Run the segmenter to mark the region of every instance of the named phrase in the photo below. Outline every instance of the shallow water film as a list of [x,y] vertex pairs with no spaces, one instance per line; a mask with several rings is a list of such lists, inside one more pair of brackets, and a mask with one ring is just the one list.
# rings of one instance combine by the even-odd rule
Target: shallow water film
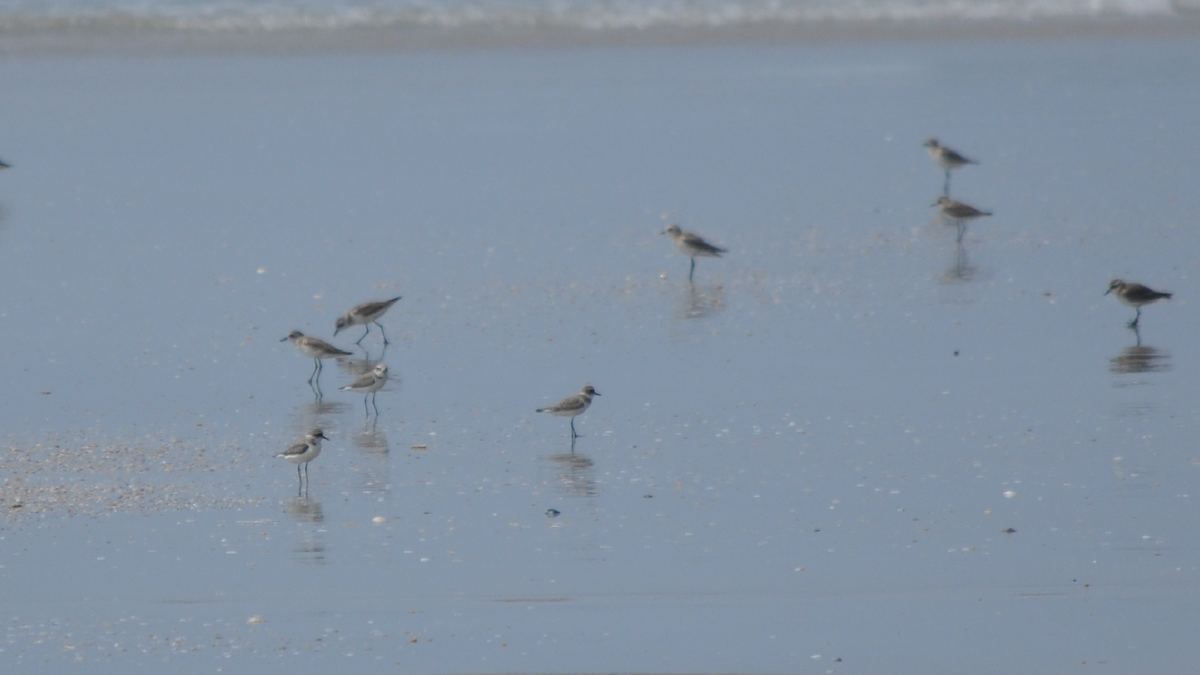
[[[379,54],[11,58],[0,61],[0,160],[0,285],[1,377],[0,661],[6,672],[58,672],[78,661],[90,674],[246,671],[300,673],[1185,673],[1195,659],[1186,632],[1200,622],[1200,518],[1190,491],[1200,476],[1197,293],[1200,44],[1193,39],[1101,38],[420,51]],[[939,214],[944,175],[921,146],[930,135],[979,162],[952,173],[949,195],[992,214],[962,224]],[[1175,294],[1137,310],[1103,294],[1114,277]],[[673,222],[728,252],[691,263],[662,231]],[[378,323],[333,330],[354,304],[399,297]],[[575,419],[536,413],[588,385],[601,394]],[[351,354],[315,363],[284,338],[295,329]],[[329,439],[307,466],[275,457],[316,427]],[[383,361],[389,378],[372,399],[343,388]]]

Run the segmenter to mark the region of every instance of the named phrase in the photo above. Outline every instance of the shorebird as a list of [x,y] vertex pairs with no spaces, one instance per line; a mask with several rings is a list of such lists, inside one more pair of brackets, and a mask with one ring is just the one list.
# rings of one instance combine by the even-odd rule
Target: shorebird
[[951,148],[940,145],[936,138],[929,138],[924,144],[930,157],[941,167],[945,170],[944,195],[948,197],[951,171],[970,164],[979,164],[975,160],[967,158]]
[[689,274],[689,281],[691,284],[693,277],[696,257],[719,257],[728,250],[712,245],[699,236],[689,232],[685,232],[677,224],[669,224],[662,233],[668,235],[677,249],[682,253],[690,257],[691,263]]
[[[321,440],[328,440],[320,428],[314,428],[305,435],[305,440],[295,444],[276,456],[297,465],[298,479],[302,485],[307,476],[308,463],[317,457],[321,451]],[[301,465],[304,465],[304,479],[300,478]]]
[[538,413],[546,412],[556,416],[566,416],[571,418],[571,427],[572,441],[578,436],[573,426],[574,418],[586,411],[591,404],[593,396],[600,396],[591,385],[587,385],[577,394],[565,398],[553,406],[537,409]]
[[324,341],[314,337],[306,336],[298,330],[293,330],[284,338],[279,341],[291,341],[296,347],[300,353],[314,360],[314,370],[308,381],[310,385],[315,377],[319,382],[319,375],[322,368],[321,360],[341,356],[351,356],[350,352],[343,351]]
[[1170,299],[1173,294],[1166,292],[1160,292],[1138,283],[1126,282],[1120,279],[1113,279],[1104,295],[1112,293],[1122,303],[1136,308],[1137,312],[1135,319],[1127,324],[1131,328],[1136,328],[1140,319],[1141,307],[1155,302],[1161,299]]
[[378,363],[373,370],[363,375],[353,383],[340,388],[341,391],[350,391],[364,394],[364,415],[369,415],[367,408],[367,397],[370,397],[377,416],[379,411],[375,405],[375,395],[386,383],[388,379],[388,366],[384,363]]
[[385,345],[389,344],[383,326],[377,322],[402,296],[398,296],[389,300],[368,302],[360,304],[352,308],[344,315],[336,320],[334,336],[343,330],[355,325],[366,325],[366,331],[355,344],[361,344],[361,342],[369,333],[371,323],[379,326],[382,333]]
[[993,215],[990,211],[983,211],[965,203],[953,200],[945,196],[941,196],[930,206],[938,206],[943,216],[955,221],[958,226],[958,238],[960,242],[965,229],[965,222],[976,218]]

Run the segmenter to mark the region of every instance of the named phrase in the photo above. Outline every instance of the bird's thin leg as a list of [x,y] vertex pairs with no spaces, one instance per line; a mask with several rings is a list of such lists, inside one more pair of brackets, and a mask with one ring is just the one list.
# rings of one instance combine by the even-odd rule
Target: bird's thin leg
[[693,283],[693,279],[695,264],[695,258],[691,258],[691,261],[689,275],[689,283]]
[[360,337],[358,341],[356,341],[356,344],[361,345],[361,341],[366,338],[369,333],[369,330],[370,324],[366,324],[366,330],[363,336]]
[[369,412],[367,406],[367,400],[368,396],[364,394],[364,418],[370,417],[369,416]]
[[312,384],[314,377],[316,377],[319,371],[320,361],[319,359],[314,359],[314,369],[309,378],[308,381],[309,384]]
[[386,333],[383,326],[376,321],[375,325],[379,326],[380,330],[383,335],[383,341],[384,345],[388,345],[390,343],[386,337]]
[[572,455],[574,455],[575,449],[575,439],[573,436],[571,440],[570,451]]
[[958,231],[957,240],[960,244],[965,233],[965,229],[966,225],[962,220],[957,221]]
[[372,393],[371,398],[372,402],[372,406],[376,413],[376,418],[378,418],[379,413],[376,402],[376,393]]
[[570,427],[572,436],[572,440],[574,440],[577,436],[577,434],[574,427],[574,419],[572,416],[570,423]]

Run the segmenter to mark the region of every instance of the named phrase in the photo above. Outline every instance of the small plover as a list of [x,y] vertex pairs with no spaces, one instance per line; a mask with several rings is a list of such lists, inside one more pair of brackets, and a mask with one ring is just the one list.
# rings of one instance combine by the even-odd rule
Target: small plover
[[571,418],[571,429],[572,439],[576,438],[577,434],[573,426],[574,418],[586,411],[591,404],[593,396],[600,396],[591,385],[587,385],[577,394],[565,398],[553,406],[537,409],[536,412],[541,413],[545,412],[557,416],[566,416]]
[[[305,440],[295,444],[276,456],[297,465],[298,480],[303,484],[303,480],[307,478],[307,465],[321,453],[321,439],[328,440],[321,429],[315,427],[305,435]],[[300,469],[303,464],[304,470],[304,479],[301,479]]]
[[719,257],[728,250],[710,244],[698,235],[683,231],[677,224],[669,224],[662,233],[668,235],[677,249],[691,259],[691,264],[689,272],[689,282],[692,282],[696,257]]
[[360,304],[352,308],[344,315],[335,321],[335,337],[340,331],[355,325],[366,325],[366,331],[355,344],[361,344],[361,342],[369,333],[371,322],[380,327],[385,345],[389,344],[383,326],[377,322],[402,296],[398,296],[388,300],[368,302]]
[[965,228],[965,222],[973,219],[992,215],[991,211],[983,211],[967,204],[942,196],[930,206],[938,206],[943,216],[952,220],[958,225],[958,237],[960,242]]
[[929,138],[924,144],[930,157],[941,167],[945,170],[944,195],[948,197],[951,171],[971,164],[980,163],[968,158],[956,151],[939,143],[936,138]]
[[353,383],[340,388],[341,391],[350,391],[364,394],[364,413],[369,415],[367,408],[367,397],[370,397],[377,416],[379,411],[375,405],[375,395],[386,383],[388,379],[388,366],[384,363],[378,363],[373,370],[363,375]]
[[1166,292],[1160,292],[1138,283],[1126,282],[1120,279],[1113,279],[1104,295],[1113,294],[1122,303],[1136,308],[1137,312],[1135,319],[1128,324],[1130,328],[1136,328],[1140,319],[1141,307],[1155,302],[1161,299],[1170,299],[1173,294]]
[[324,341],[314,337],[306,336],[298,330],[293,330],[284,338],[279,341],[291,341],[301,354],[314,360],[314,370],[308,381],[311,385],[314,378],[318,379],[322,366],[321,362],[323,359],[353,355],[349,352],[343,351]]

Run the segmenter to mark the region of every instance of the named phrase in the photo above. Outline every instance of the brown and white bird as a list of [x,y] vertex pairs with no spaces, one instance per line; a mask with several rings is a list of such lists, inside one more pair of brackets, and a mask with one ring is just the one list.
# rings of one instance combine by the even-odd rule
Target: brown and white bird
[[1136,328],[1140,319],[1141,307],[1155,302],[1161,299],[1170,299],[1173,294],[1166,292],[1160,292],[1138,283],[1126,282],[1120,279],[1113,279],[1104,295],[1112,294],[1123,304],[1137,308],[1136,318],[1127,325],[1132,328]]
[[[307,476],[308,463],[317,457],[321,451],[321,440],[328,440],[320,428],[314,428],[306,434],[304,441],[294,444],[275,457],[283,458],[292,463],[296,464],[298,477],[302,485]],[[301,464],[304,468],[304,480],[300,477]]]
[[669,224],[662,233],[669,236],[677,249],[682,253],[690,257],[691,263],[689,274],[689,282],[692,282],[696,257],[719,257],[728,250],[710,244],[698,235],[683,231],[677,224]]
[[980,163],[968,158],[951,148],[941,145],[936,138],[928,138],[924,144],[930,157],[941,167],[945,170],[945,178],[943,194],[948,197],[951,171],[972,164]]
[[341,387],[340,391],[350,391],[364,394],[364,415],[369,415],[367,408],[367,397],[371,397],[371,402],[378,418],[379,411],[375,403],[375,395],[386,383],[388,379],[388,366],[384,363],[379,363],[369,372],[364,374],[351,384]]
[[321,360],[325,359],[353,355],[349,352],[344,351],[324,341],[314,337],[306,336],[298,330],[293,330],[284,338],[279,341],[289,341],[293,343],[301,354],[313,359],[315,363],[313,372],[308,381],[310,385],[316,377],[319,380],[319,375],[322,368]]
[[938,206],[943,216],[954,221],[958,227],[958,240],[962,239],[966,222],[981,217],[991,216],[992,212],[984,211],[965,203],[942,196],[930,206]]
[[541,413],[545,412],[557,416],[566,416],[571,418],[571,429],[572,439],[578,437],[573,425],[574,418],[587,410],[591,405],[593,396],[600,396],[591,385],[587,385],[577,394],[565,398],[553,406],[537,409],[536,412]]
[[384,345],[389,344],[383,326],[377,322],[402,296],[398,296],[388,300],[367,302],[354,306],[344,315],[336,320],[334,336],[343,330],[355,325],[366,325],[366,331],[355,344],[361,344],[362,340],[369,334],[370,326],[373,323],[378,326],[383,334]]

